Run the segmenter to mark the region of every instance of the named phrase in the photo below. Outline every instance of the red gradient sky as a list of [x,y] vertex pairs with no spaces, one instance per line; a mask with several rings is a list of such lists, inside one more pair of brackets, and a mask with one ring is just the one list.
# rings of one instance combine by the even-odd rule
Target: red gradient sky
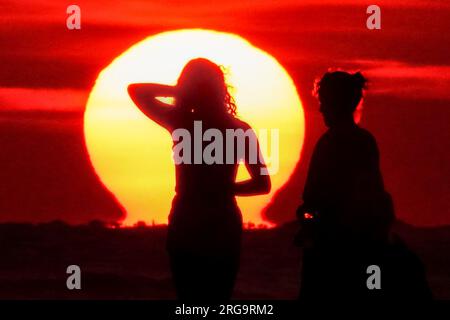
[[76,1],[82,11],[82,30],[70,32],[65,25],[67,1],[6,1],[0,6],[0,173],[0,221],[27,221],[36,222],[60,219],[72,223],[82,223],[93,219],[116,220],[123,214],[122,208],[99,182],[89,162],[83,140],[82,117],[88,94],[99,72],[119,54],[135,43],[150,35],[163,31],[185,28],[206,28],[239,34],[277,58],[294,79],[305,108],[306,136],[302,159],[290,181],[272,200],[264,212],[267,218],[276,222],[291,220],[300,201],[306,171],[313,146],[324,129],[315,99],[311,95],[313,80],[331,67],[361,69],[370,79],[362,125],[372,131],[378,141],[386,187],[393,194],[398,218],[416,225],[450,224],[450,131],[448,125],[450,118],[450,57],[449,53],[450,5],[447,1],[377,1],[382,10],[382,30],[370,31],[365,27],[366,7],[371,3],[364,1],[260,1],[232,0],[213,5],[208,1],[190,1],[188,5],[181,1]]

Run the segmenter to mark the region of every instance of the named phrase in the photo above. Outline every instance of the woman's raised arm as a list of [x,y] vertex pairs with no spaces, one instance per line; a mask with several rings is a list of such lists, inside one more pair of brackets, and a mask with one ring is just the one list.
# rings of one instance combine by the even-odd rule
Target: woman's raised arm
[[158,97],[176,97],[176,87],[172,86],[153,83],[136,83],[128,85],[128,93],[133,101],[144,114],[160,125],[166,128],[170,128],[172,124],[173,118],[174,107],[155,98]]
[[[256,135],[251,130],[252,134],[250,140],[254,139],[255,142],[256,150],[252,149],[249,142],[246,145],[245,157],[244,160],[246,168],[249,173],[251,178],[247,180],[235,183],[234,191],[235,195],[240,196],[249,196],[269,193],[271,189],[271,182],[266,165],[263,158]],[[255,157],[250,156],[250,152],[253,152]],[[252,158],[257,161],[251,161]]]

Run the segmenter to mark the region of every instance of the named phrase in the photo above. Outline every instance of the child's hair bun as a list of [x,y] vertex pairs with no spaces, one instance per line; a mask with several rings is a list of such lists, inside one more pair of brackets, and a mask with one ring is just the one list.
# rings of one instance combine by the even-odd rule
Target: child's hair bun
[[354,83],[357,87],[361,89],[365,89],[367,84],[367,79],[363,76],[361,72],[358,71],[351,76]]

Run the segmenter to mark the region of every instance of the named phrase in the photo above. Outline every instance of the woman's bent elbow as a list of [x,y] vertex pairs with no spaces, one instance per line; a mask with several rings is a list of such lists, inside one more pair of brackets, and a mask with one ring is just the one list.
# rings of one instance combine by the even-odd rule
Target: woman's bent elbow
[[271,190],[271,181],[269,177],[267,176],[266,175],[266,179],[263,180],[262,185],[262,189],[261,187],[262,194],[266,194],[270,192]]

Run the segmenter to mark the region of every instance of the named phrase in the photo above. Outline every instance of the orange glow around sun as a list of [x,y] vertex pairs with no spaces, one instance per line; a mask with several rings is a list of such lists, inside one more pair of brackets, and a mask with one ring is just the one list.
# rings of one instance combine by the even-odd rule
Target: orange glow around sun
[[[239,118],[249,123],[258,135],[260,129],[279,129],[279,168],[271,175],[272,187],[270,194],[251,197],[237,197],[245,222],[270,225],[262,219],[261,212],[278,189],[287,181],[299,159],[304,139],[304,117],[302,105],[294,84],[287,72],[274,58],[237,35],[201,29],[188,29],[161,33],[147,38],[133,46],[119,56],[99,74],[88,100],[84,117],[85,140],[91,162],[103,184],[111,191],[126,210],[124,225],[132,225],[139,221],[150,223],[166,223],[174,194],[175,170],[172,155],[172,141],[169,133],[144,115],[133,103],[127,93],[129,83],[152,82],[174,85],[184,65],[193,58],[204,57],[224,67],[226,71],[226,78],[237,105]],[[239,180],[249,176],[241,165],[238,176]],[[271,159],[270,155],[262,149],[265,159]],[[272,164],[268,161],[269,170]]]

